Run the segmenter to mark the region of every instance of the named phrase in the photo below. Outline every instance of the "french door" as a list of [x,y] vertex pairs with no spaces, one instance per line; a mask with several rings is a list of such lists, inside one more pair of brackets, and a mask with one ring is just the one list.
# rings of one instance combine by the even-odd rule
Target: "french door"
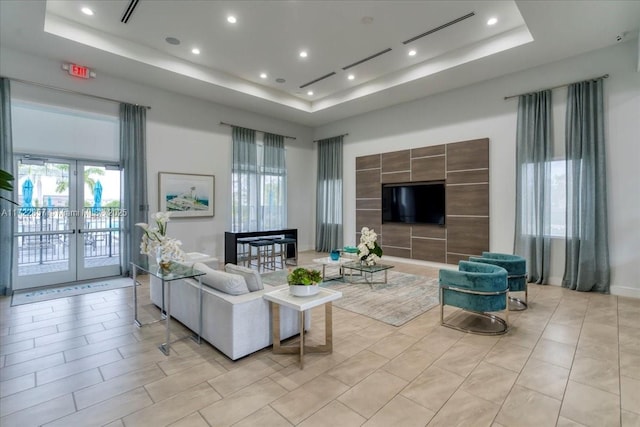
[[99,162],[49,158],[41,159],[30,155],[16,158],[17,177],[14,185],[18,196],[19,207],[15,209],[14,280],[13,288],[17,290],[117,275],[121,274],[120,255],[120,219],[123,213],[120,209],[120,190],[121,174],[119,168]]

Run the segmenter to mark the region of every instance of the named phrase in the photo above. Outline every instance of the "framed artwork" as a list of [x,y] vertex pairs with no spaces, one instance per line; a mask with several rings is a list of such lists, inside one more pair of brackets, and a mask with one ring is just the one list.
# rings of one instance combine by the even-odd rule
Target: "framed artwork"
[[183,174],[159,172],[159,211],[163,211],[170,212],[172,217],[176,218],[181,217],[191,217],[214,216],[215,177],[211,175]]

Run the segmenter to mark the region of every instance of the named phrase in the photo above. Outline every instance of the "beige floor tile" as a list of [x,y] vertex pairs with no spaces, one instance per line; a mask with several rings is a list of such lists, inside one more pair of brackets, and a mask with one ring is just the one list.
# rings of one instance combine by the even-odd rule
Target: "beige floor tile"
[[12,355],[10,354],[21,352],[35,348],[34,339],[26,339],[28,340],[23,340],[11,343],[8,343],[0,345],[0,352],[3,356]]
[[44,384],[81,372],[91,369],[100,367],[102,365],[114,362],[122,359],[122,357],[116,349],[112,349],[101,353],[72,361],[58,366],[47,368],[37,372],[36,375],[38,385]]
[[177,421],[189,414],[199,409],[209,405],[223,398],[213,390],[208,383],[204,382],[172,397],[155,404],[147,407],[123,418],[125,425],[134,426],[142,425],[159,426],[167,425]]
[[509,393],[517,377],[516,373],[482,361],[465,380],[459,389],[483,399],[500,405]]
[[590,358],[579,355],[576,355],[571,370],[570,379],[577,382],[597,388],[615,394],[619,394],[620,390],[620,375],[617,363],[610,361],[603,361]]
[[211,427],[198,412],[196,412],[170,425],[172,427]]
[[340,396],[338,400],[364,417],[369,418],[385,405],[403,388],[409,383],[405,380],[383,371],[376,371],[361,382]]
[[620,351],[620,374],[631,378],[640,379],[640,354],[626,353],[628,352]]
[[353,386],[372,373],[387,363],[389,359],[367,350],[361,352],[341,363],[327,372],[327,374],[335,378],[348,385]]
[[621,423],[622,427],[640,427],[640,414],[633,413],[628,411],[622,410],[621,415]]
[[7,415],[20,410],[36,405],[41,404],[52,399],[68,394],[74,391],[79,390],[102,381],[99,371],[97,369],[93,369],[52,382],[45,385],[19,392],[3,398],[2,405],[2,414]]
[[31,373],[35,373],[39,369],[43,369],[65,363],[65,361],[62,351],[51,355],[45,356],[9,366],[5,366],[0,369],[0,381],[4,381]]
[[125,426],[121,419],[119,419],[103,426],[104,427],[125,427]]
[[[52,344],[57,343],[61,341],[66,341],[78,337],[82,337],[88,334],[104,331],[104,327],[100,324],[95,324],[68,330],[62,331],[61,332],[40,337],[34,339],[36,347],[43,346],[48,346]],[[85,338],[85,343],[89,342]]]
[[542,334],[542,331],[538,330],[523,328],[516,325],[512,327],[507,333],[501,337],[500,343],[511,344],[533,349],[536,345]]
[[218,377],[224,373],[223,369],[215,362],[205,362],[189,368],[145,385],[145,388],[155,403],[158,402],[208,380]]
[[575,346],[577,343],[580,336],[581,328],[579,327],[563,325],[561,324],[549,323],[542,334],[542,338],[545,339],[558,342]]
[[281,427],[289,427],[293,425],[269,406],[265,406],[232,426],[237,427],[251,427],[258,426]]
[[47,427],[51,427],[88,426],[101,426],[117,420],[129,414],[151,405],[153,402],[143,388],[139,388],[119,395],[113,398],[71,414],[45,425]]
[[640,328],[636,325],[635,327],[621,326],[619,328],[619,338],[620,350],[623,351],[635,354],[640,355]]
[[460,340],[460,336],[456,337],[447,335],[446,331],[449,331],[450,329],[440,326],[436,328],[429,334],[414,344],[412,347],[421,349],[440,356],[447,351]]
[[[268,363],[263,360],[256,360],[244,366],[227,372],[220,371],[221,366],[216,372],[212,372],[213,375],[208,383],[219,393],[223,396],[227,396],[246,386],[271,375],[281,368],[274,362]],[[195,375],[200,375],[196,372],[200,370],[195,366],[194,371]]]
[[576,356],[590,357],[591,358],[604,361],[617,362],[619,359],[618,345],[606,342],[602,342],[592,338],[581,338],[578,343],[578,346],[576,352]]
[[10,328],[10,334],[2,339],[2,344],[0,348],[5,355],[4,348],[7,344],[16,343],[20,341],[28,340],[59,333],[58,329],[56,325],[49,326],[44,322],[38,322],[40,323],[45,323],[32,327],[35,324],[28,324]]
[[466,344],[458,342],[443,354],[433,365],[452,372],[464,377],[468,375],[480,362],[488,352],[490,349],[489,347]]
[[[299,424],[300,427],[318,427],[327,426],[354,427],[361,426],[367,419],[338,401],[334,400],[325,406]],[[248,425],[247,425],[247,427],[253,427]],[[291,425],[287,423],[286,425]]]
[[595,323],[585,323],[582,328],[580,336],[580,340],[593,340],[602,343],[616,344],[618,341],[618,329],[617,325],[611,325]]
[[348,357],[335,352],[329,355],[323,354],[313,354],[305,355],[305,362],[304,369],[300,369],[299,365],[297,362],[282,369],[269,376],[273,380],[289,391],[293,390],[310,381],[346,360]]
[[518,385],[515,385],[502,406],[495,420],[497,422],[506,426],[530,427],[538,427],[555,426],[561,404],[560,400],[557,400],[537,392]]
[[571,368],[572,363],[576,347],[573,345],[565,344],[545,339],[541,339],[535,347],[531,357],[551,363],[560,366],[567,368]]
[[472,395],[459,389],[447,402],[444,406],[429,423],[427,427],[472,426],[490,426],[499,410],[500,406]]
[[527,362],[516,383],[519,385],[559,400],[563,398],[570,372],[570,370],[544,361],[532,358]]
[[640,380],[635,379],[628,377],[622,376],[620,377],[621,385],[621,409],[639,414],[640,414]]
[[297,424],[311,415],[342,394],[350,388],[333,377],[327,376],[321,376],[288,393],[272,403],[271,407],[286,418],[290,423]]
[[356,332],[356,334],[360,335],[369,339],[377,341],[395,332],[396,327],[380,322],[376,322]]
[[618,326],[618,318],[617,311],[615,307],[608,307],[610,308],[589,309],[585,317],[584,322],[585,325],[592,324]]
[[36,386],[35,373],[31,373],[5,381],[0,382],[0,398],[25,390],[26,390]]
[[435,361],[438,359],[439,355],[428,352],[418,347],[416,348],[412,347],[407,350],[383,366],[384,370],[405,380],[410,381],[414,379]]
[[458,388],[465,378],[434,366],[428,368],[404,389],[400,394],[430,410],[437,412],[446,402],[449,398]]
[[[38,426],[57,419],[64,416],[74,413],[76,409],[74,403],[73,398],[71,394],[67,394],[13,413],[7,416],[0,417],[0,425],[4,427],[17,426],[23,427]],[[1,413],[4,415],[4,408]]]
[[82,409],[111,398],[126,391],[133,390],[164,377],[162,372],[156,365],[152,365],[147,368],[132,372],[127,375],[116,377],[109,380],[98,383],[74,392],[74,396],[78,409]]
[[584,427],[583,425],[572,420],[559,415],[558,419],[558,423],[557,421],[556,427]]
[[80,336],[69,339],[56,342],[42,346],[37,346],[31,349],[6,355],[5,366],[10,366],[14,364],[21,363],[34,359],[40,358],[49,355],[62,352],[66,349],[79,347],[87,344],[86,340],[84,336]]
[[561,415],[565,417],[576,421],[587,426],[599,427],[620,426],[620,396],[598,389],[569,380],[564,400],[562,404]]
[[117,337],[94,344],[90,344],[64,351],[65,360],[68,362],[100,353],[126,345],[134,344],[138,343],[137,339],[131,334]]
[[429,410],[402,396],[398,395],[389,402],[364,424],[364,427],[386,427],[390,426],[417,427],[425,426],[434,416],[435,412]]
[[529,357],[533,349],[520,346],[501,339],[487,354],[484,359],[484,361],[503,368],[516,372],[520,372],[529,358]]
[[369,350],[382,356],[388,359],[392,359],[400,354],[416,342],[418,338],[400,333],[396,333],[391,336],[387,336],[368,348]]

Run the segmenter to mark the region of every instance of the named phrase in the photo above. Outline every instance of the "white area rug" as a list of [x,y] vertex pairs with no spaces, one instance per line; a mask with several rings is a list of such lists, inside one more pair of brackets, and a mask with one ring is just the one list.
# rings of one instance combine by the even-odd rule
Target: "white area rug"
[[[324,282],[321,286],[342,292],[343,297],[333,302],[334,306],[373,318],[394,326],[400,326],[439,304],[439,297],[438,278],[420,276],[398,272],[393,270],[388,270],[388,283],[370,285],[363,281],[348,283],[342,280],[335,280]],[[285,284],[287,271],[275,271],[277,272],[262,274],[263,282],[270,284]],[[384,273],[376,273],[374,280],[384,278]],[[321,269],[321,266],[310,266],[314,268]],[[334,271],[326,274],[333,275]]]
[[11,306],[15,306],[20,305],[67,297],[94,292],[105,291],[132,286],[132,278],[112,278],[107,280],[103,279],[95,282],[79,284],[73,284],[56,287],[37,290],[30,290],[16,291],[13,293]]

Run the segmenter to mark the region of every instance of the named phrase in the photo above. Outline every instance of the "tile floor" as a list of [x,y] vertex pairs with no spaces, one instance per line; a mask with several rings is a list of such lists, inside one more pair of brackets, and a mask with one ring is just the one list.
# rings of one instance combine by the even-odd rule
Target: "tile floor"
[[[132,289],[121,289],[10,308],[10,298],[0,298],[0,426],[111,426],[382,426],[640,426],[640,299],[579,293],[552,286],[530,285],[530,310],[510,315],[512,329],[507,335],[496,337],[469,335],[439,326],[439,310],[435,308],[398,328],[334,307],[334,352],[330,355],[306,355],[304,371],[299,369],[294,355],[273,355],[268,348],[233,363],[204,342],[200,347],[190,340],[177,341],[169,358],[156,349],[164,334],[163,323],[137,328],[132,325]],[[397,262],[396,269],[413,274],[436,275],[437,269]],[[322,310],[316,310],[310,339],[323,337]],[[301,254],[301,263],[308,262],[319,254],[311,252]],[[156,309],[146,307],[150,317]]]

